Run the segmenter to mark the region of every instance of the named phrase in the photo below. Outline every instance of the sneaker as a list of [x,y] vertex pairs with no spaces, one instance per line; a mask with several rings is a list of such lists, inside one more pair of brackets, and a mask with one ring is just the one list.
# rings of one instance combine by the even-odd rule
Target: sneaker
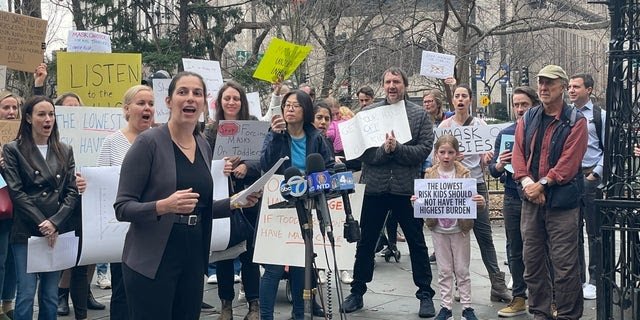
[[340,312],[347,313],[351,313],[358,310],[363,308],[363,297],[364,296],[353,293],[351,293],[344,301],[341,307],[340,308]]
[[238,297],[238,301],[246,301],[246,298],[244,288],[242,285],[239,290]]
[[585,300],[595,300],[597,297],[597,290],[595,286],[589,283],[585,283],[584,285],[583,283],[583,296]]
[[341,273],[341,275],[340,279],[342,283],[347,284],[351,284],[353,281],[353,279],[349,272],[345,270],[344,269]]
[[111,289],[111,282],[107,274],[102,274],[98,273],[97,276],[97,286],[100,288],[104,290],[109,289]]
[[327,282],[327,278],[326,274],[324,270],[319,270],[318,273],[318,280],[320,284],[325,284]]
[[474,312],[474,309],[470,307],[468,307],[463,310],[461,320],[478,320]]
[[430,318],[435,316],[435,308],[433,302],[431,298],[424,298],[420,299],[420,306],[418,315],[422,318]]
[[210,284],[217,284],[218,282],[217,275],[216,274],[209,276],[209,278],[207,279],[207,283]]
[[453,319],[452,312],[452,311],[444,307],[442,307],[438,314],[434,319],[435,320],[446,320]]
[[513,288],[513,278],[510,278],[510,279],[507,285],[507,289],[512,290]]
[[234,275],[234,283],[240,283],[241,281],[241,276],[239,275]]
[[526,313],[527,309],[526,301],[524,297],[514,297],[512,301],[504,308],[498,311],[498,315],[501,317],[513,317],[524,314]]

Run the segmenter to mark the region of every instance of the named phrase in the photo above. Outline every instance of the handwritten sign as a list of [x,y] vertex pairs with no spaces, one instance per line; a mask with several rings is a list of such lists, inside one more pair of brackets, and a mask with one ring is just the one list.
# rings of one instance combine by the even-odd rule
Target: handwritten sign
[[86,52],[107,53],[111,53],[111,42],[110,37],[108,34],[92,31],[69,30],[68,34],[67,47],[67,52]]
[[0,65],[5,65],[12,69],[33,73],[38,65],[43,62],[43,57],[45,49],[45,38],[47,30],[47,21],[45,20],[4,11],[0,11]]
[[99,107],[120,107],[124,94],[130,87],[141,83],[142,77],[141,54],[115,53],[80,53],[58,52],[57,60],[58,93],[73,92],[79,95],[86,106]]
[[414,184],[415,194],[417,198],[414,204],[414,218],[441,218],[464,219],[475,219],[477,215],[477,209],[476,204],[472,199],[473,195],[477,194],[477,183],[476,179],[415,179]]
[[438,128],[434,129],[434,142],[441,136],[446,134],[453,135],[458,141],[460,145],[460,152],[467,154],[480,154],[493,151],[495,139],[500,131],[504,128],[510,125],[510,123],[503,123],[505,124],[500,124],[476,126],[464,126],[445,128]]
[[247,93],[247,98],[249,105],[249,114],[256,117],[257,119],[261,119],[262,117],[262,112],[260,100],[259,92],[250,92],[252,93]]
[[395,104],[383,106],[372,109],[359,112],[355,117],[339,124],[338,127],[344,148],[345,158],[348,160],[354,159],[362,155],[366,149],[373,147],[379,147],[384,143],[386,134],[393,130],[398,143],[406,143],[412,139],[405,107],[404,100]]
[[278,38],[273,38],[269,44],[265,53],[257,67],[253,75],[254,78],[274,83],[280,78],[288,79],[309,54],[312,50],[312,46],[306,46],[294,44]]
[[455,60],[455,56],[451,55],[427,51],[423,51],[422,54],[421,69],[420,74],[429,77],[444,79],[449,77],[453,77],[454,73]]
[[95,166],[101,145],[105,137],[127,125],[121,108],[100,108],[78,107],[68,107],[56,106],[56,120],[60,133],[60,137],[61,141],[70,145],[73,147],[75,161],[77,167],[91,166]]
[[[279,192],[279,184],[283,179],[283,175],[273,175],[264,189],[261,212],[257,227],[255,250],[253,261],[257,263],[263,263],[281,265],[304,266],[304,244],[295,208],[283,209],[268,209],[269,205],[284,201]],[[352,269],[354,260],[356,244],[347,242],[343,233],[343,226],[345,221],[344,206],[341,198],[336,198],[328,201],[334,231],[336,256],[339,269]],[[323,242],[317,221],[317,214],[313,212],[313,234],[314,252],[319,255],[315,260],[319,268],[327,268],[324,254],[326,246],[329,261],[334,261],[328,242]],[[356,184],[356,193],[350,194],[350,200],[354,217],[359,221],[364,193],[364,185]]]
[[259,160],[261,155],[262,146],[271,123],[260,121],[243,121],[221,120],[219,124],[215,147],[214,148],[214,159],[217,160],[232,156],[240,156],[242,160]]
[[116,219],[113,205],[116,198],[120,174],[120,166],[107,166],[105,167],[83,167],[81,171],[87,182],[87,187],[82,197],[82,226],[83,234],[81,256],[78,265],[83,265],[106,262],[120,262],[124,245],[125,235],[129,228],[129,222],[121,222]]
[[154,101],[155,115],[154,119],[155,123],[165,123],[169,121],[170,111],[167,106],[165,100],[168,95],[168,89],[170,82],[171,84],[172,79],[153,79],[153,89]]
[[207,98],[209,113],[211,118],[215,113],[215,102],[219,89],[223,86],[224,82],[221,71],[220,64],[218,61],[182,58],[185,71],[193,72],[200,75],[204,80],[207,90]]
[[15,140],[17,135],[20,124],[20,120],[0,120],[0,146]]

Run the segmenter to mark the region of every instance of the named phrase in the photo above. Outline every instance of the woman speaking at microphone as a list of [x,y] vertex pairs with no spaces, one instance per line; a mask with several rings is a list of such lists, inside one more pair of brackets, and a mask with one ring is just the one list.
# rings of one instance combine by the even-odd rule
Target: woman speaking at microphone
[[[288,168],[293,166],[302,171],[306,171],[306,159],[308,154],[317,153],[322,155],[326,168],[333,167],[334,161],[331,151],[320,131],[313,126],[314,118],[313,103],[310,96],[302,91],[296,90],[288,93],[282,99],[281,111],[282,115],[275,114],[271,120],[271,128],[265,139],[262,150],[261,165],[263,171],[268,171],[281,157],[288,156],[289,160],[285,161],[276,173],[281,174]],[[261,279],[260,292],[260,315],[262,320],[272,320],[275,301],[279,283],[285,271],[285,267],[281,265],[264,265],[265,271]],[[304,268],[298,267],[289,267],[289,275],[293,304],[293,320],[304,319],[304,304],[303,300],[304,278]],[[317,305],[314,309],[314,315],[319,316],[325,314]]]
[[130,319],[199,319],[203,292],[202,278],[207,266],[211,233],[212,217],[228,217],[234,208],[254,206],[261,194],[252,194],[240,205],[234,205],[230,199],[212,201],[213,183],[210,171],[212,152],[207,142],[198,129],[198,120],[206,107],[206,89],[203,79],[195,73],[181,72],[170,83],[166,103],[171,112],[168,124],[141,132],[133,143],[123,161],[115,206],[117,220],[131,222],[126,236],[123,253],[122,272],[129,309]]

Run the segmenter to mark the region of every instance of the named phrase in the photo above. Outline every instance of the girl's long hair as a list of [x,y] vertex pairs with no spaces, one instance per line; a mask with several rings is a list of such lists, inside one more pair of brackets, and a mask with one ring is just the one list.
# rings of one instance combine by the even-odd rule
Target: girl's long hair
[[[23,116],[20,121],[20,124],[16,139],[19,149],[33,168],[34,165],[32,160],[35,156],[35,152],[37,152],[36,144],[33,138],[33,130],[32,123],[29,123],[27,120],[32,118],[35,105],[42,102],[46,102],[54,106],[54,104],[52,100],[44,96],[34,96],[26,101],[22,107],[22,112]],[[62,144],[60,139],[57,121],[54,121],[52,131],[47,142],[48,146],[55,155],[59,162],[63,167],[67,165],[67,160],[62,150]]]

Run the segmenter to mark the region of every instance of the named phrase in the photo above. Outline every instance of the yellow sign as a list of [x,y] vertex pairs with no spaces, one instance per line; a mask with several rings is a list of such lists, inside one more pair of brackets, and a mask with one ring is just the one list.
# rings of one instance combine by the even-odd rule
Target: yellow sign
[[483,107],[487,107],[491,102],[491,100],[489,96],[483,95],[480,100],[481,104]]
[[273,38],[270,43],[261,61],[253,75],[254,78],[267,81],[272,83],[276,82],[279,78],[288,79],[291,75],[305,59],[311,51],[313,47],[299,45],[282,40],[283,39]]
[[117,107],[121,105],[124,93],[132,86],[141,83],[142,77],[141,54],[119,53],[81,53],[57,52],[57,74],[58,84],[57,91],[58,95],[68,92],[73,92],[81,97],[84,106],[105,107]]

